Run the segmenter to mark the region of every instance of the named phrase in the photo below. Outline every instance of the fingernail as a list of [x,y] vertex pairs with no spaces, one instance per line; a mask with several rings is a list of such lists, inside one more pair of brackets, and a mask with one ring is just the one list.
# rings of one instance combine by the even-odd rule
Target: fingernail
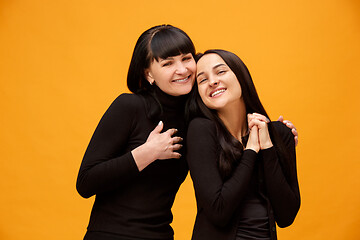
[[159,121],[158,125],[161,125],[162,123],[162,121]]

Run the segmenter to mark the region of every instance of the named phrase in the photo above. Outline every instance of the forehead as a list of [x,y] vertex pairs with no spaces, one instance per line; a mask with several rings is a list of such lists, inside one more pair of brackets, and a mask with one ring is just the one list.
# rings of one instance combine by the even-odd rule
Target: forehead
[[197,63],[197,72],[208,71],[212,70],[212,69],[220,64],[223,66],[223,64],[227,66],[227,65],[223,59],[217,54],[213,53],[209,53],[211,54],[207,54],[201,57]]
[[188,55],[191,55],[192,57],[191,53],[180,53],[179,55],[173,56],[169,56],[165,58],[163,58],[159,57],[158,59],[154,58],[150,63],[150,68],[153,65],[159,65],[164,61],[178,61],[182,59],[184,57]]
[[160,57],[159,56],[158,60],[154,59],[153,61],[157,61],[168,60],[180,59],[187,55],[193,55],[190,53],[178,53],[180,54],[168,56],[164,58]]

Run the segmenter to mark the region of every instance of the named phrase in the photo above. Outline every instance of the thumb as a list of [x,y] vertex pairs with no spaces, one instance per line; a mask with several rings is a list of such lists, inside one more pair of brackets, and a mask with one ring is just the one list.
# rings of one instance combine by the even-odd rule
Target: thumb
[[162,131],[163,127],[163,123],[164,122],[160,121],[159,122],[152,132],[156,133],[160,133]]
[[255,124],[251,129],[249,136],[249,139],[251,136],[252,141],[257,142],[258,142],[258,133],[259,135],[258,131],[258,128]]

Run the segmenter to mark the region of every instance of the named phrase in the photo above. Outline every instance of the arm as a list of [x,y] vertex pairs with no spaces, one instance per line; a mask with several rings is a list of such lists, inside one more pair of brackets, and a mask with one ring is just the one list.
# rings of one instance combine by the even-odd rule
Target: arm
[[157,159],[179,158],[180,154],[174,151],[178,150],[181,146],[178,142],[182,140],[180,137],[171,137],[177,131],[174,129],[169,129],[165,132],[161,133],[163,125],[161,121],[149,135],[145,143],[134,149],[130,152],[124,152],[134,126],[133,121],[137,119],[137,110],[140,104],[134,96],[128,95],[120,95],[112,104],[103,116],[94,133],[84,156],[79,172],[77,182],[77,189],[80,195],[86,198],[98,193],[109,191],[118,187],[136,177],[141,170]]
[[122,153],[125,147],[132,128],[134,118],[136,113],[136,109],[130,109],[128,96],[124,95],[120,95],[111,105],[105,113],[99,123],[91,139],[82,161],[78,175],[76,187],[81,196],[87,198],[95,194],[113,189],[118,187],[123,183],[138,175],[139,171],[131,153]]
[[187,143],[188,151],[187,158],[198,204],[203,210],[205,214],[212,223],[219,226],[224,226],[229,222],[239,205],[247,190],[254,169],[254,165],[257,155],[256,151],[249,149],[245,150],[239,164],[234,171],[232,176],[224,182],[219,173],[217,165],[217,158],[218,140],[216,137],[216,131],[215,126],[210,120],[197,118],[190,123],[187,136]]
[[[263,157],[264,173],[264,178],[268,196],[274,211],[275,219],[279,227],[285,227],[290,225],[294,221],[300,206],[300,196],[297,176],[296,163],[295,142],[291,130],[281,123],[277,122],[271,123],[281,138],[288,153],[286,156],[283,156],[275,150],[275,147],[268,148],[260,151]],[[285,178],[284,171],[280,164],[280,157],[285,162],[290,163],[291,168],[288,174],[289,178]]]

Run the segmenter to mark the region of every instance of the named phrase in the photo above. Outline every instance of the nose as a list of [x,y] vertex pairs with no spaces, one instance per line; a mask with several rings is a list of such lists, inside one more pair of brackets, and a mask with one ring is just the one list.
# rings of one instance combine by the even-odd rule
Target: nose
[[214,77],[209,77],[209,85],[212,86],[217,86],[219,83],[219,79],[213,76]]
[[180,75],[187,73],[187,66],[182,62],[178,62],[176,68],[176,73]]

